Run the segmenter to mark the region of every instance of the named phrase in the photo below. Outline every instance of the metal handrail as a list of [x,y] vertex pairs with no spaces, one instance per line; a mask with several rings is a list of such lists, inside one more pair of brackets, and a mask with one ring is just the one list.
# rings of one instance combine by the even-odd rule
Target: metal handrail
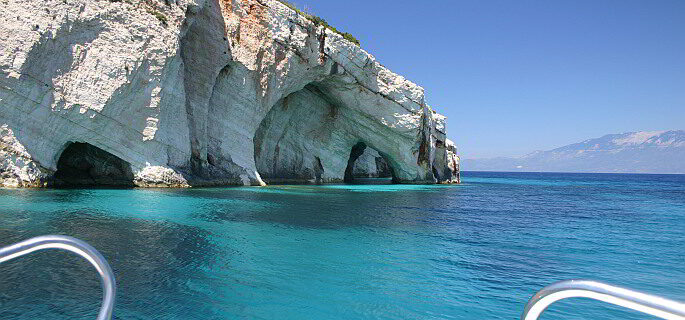
[[586,280],[568,280],[555,283],[542,289],[533,296],[528,302],[521,317],[521,320],[537,320],[541,314],[545,311],[548,306],[557,301],[568,298],[577,297],[591,298],[638,311],[664,319],[675,320],[685,320],[685,304],[663,298],[594,281]]
[[114,275],[111,268],[103,256],[94,248],[82,240],[66,236],[54,235],[49,235],[32,238],[0,249],[0,263],[37,251],[47,249],[59,249],[69,251],[75,253],[89,261],[95,268],[100,276],[104,294],[101,308],[96,320],[110,320],[112,317],[112,313],[115,300],[116,288],[116,283]]

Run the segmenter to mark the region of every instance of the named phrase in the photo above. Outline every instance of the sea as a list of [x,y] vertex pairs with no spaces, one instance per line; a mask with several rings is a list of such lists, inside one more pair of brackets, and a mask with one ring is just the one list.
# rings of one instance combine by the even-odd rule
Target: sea
[[[373,183],[348,185],[165,189],[122,189],[0,190],[0,247],[43,234],[69,235],[89,242],[110,262],[118,283],[114,319],[518,319],[527,301],[541,288],[565,279],[591,279],[685,302],[685,175],[525,173],[463,172],[461,185],[401,185]],[[0,264],[0,319],[95,319],[103,293],[96,271],[84,260],[72,254],[53,250],[38,252]],[[586,299],[568,299],[552,305],[541,319],[654,319],[633,311]]]

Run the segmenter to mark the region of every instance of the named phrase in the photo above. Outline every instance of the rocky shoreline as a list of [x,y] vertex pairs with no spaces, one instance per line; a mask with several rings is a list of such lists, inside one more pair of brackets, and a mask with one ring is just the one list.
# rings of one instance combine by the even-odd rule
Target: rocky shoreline
[[345,172],[372,165],[352,158],[356,145],[374,152],[373,162],[384,163],[395,183],[459,183],[457,148],[446,137],[446,119],[424,102],[424,89],[387,69],[357,45],[276,0],[156,0],[134,1],[49,0],[38,3],[34,0],[8,0],[0,2],[0,70],[0,187],[44,187],[74,185],[165,187],[260,185],[282,181],[297,183],[339,183],[345,181]]

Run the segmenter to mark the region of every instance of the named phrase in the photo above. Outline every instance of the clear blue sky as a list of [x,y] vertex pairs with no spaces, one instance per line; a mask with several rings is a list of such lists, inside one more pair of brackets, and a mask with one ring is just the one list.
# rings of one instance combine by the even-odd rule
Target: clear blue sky
[[548,149],[611,133],[648,130],[685,129],[685,0],[565,0],[525,0],[413,1],[391,0],[292,0],[294,4],[326,19],[331,25],[355,35],[362,42],[362,47],[378,58],[385,66],[424,87],[427,102],[448,118],[448,136],[457,143],[463,158],[522,155],[535,150]]

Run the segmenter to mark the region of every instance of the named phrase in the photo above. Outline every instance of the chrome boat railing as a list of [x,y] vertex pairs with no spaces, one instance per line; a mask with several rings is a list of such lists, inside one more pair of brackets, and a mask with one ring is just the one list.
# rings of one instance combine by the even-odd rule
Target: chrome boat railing
[[0,263],[37,251],[47,249],[59,249],[69,251],[75,253],[89,261],[95,268],[100,276],[104,294],[100,311],[96,320],[110,320],[112,317],[112,313],[115,300],[116,288],[116,283],[114,275],[111,268],[103,256],[94,248],[85,242],[78,239],[66,236],[54,235],[49,235],[32,238],[0,249]]
[[663,319],[676,320],[685,320],[685,304],[659,297],[643,293],[588,280],[568,280],[556,283],[546,287],[535,294],[528,302],[521,317],[521,320],[537,320],[541,314],[545,311],[548,306],[557,301],[568,298],[579,297],[589,298],[628,308],[658,317]]

